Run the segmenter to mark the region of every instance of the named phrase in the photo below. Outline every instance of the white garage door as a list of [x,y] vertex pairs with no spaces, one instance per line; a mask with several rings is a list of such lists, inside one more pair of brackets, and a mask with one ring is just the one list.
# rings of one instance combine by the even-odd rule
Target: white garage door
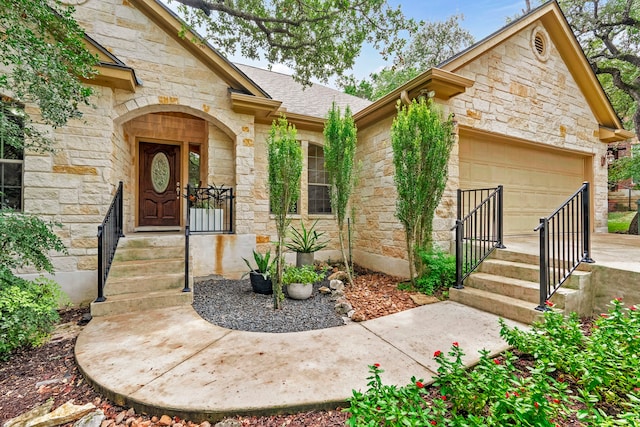
[[501,184],[504,186],[504,211],[505,215],[504,230],[505,234],[521,234],[530,233],[538,225],[540,217],[547,216],[575,192],[586,179],[586,166],[588,157],[576,153],[550,149],[536,145],[476,134],[472,135],[461,133],[459,150],[460,164],[460,189],[470,189],[494,187]]

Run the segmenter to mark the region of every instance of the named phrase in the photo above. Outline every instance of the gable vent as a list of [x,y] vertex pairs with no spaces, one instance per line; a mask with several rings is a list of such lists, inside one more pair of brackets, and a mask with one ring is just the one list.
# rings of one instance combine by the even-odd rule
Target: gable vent
[[543,38],[540,34],[536,34],[534,40],[535,48],[539,55],[544,55],[545,51],[545,43]]
[[550,54],[550,47],[549,36],[544,28],[540,25],[532,30],[530,41],[532,50],[537,59],[545,63],[549,58]]

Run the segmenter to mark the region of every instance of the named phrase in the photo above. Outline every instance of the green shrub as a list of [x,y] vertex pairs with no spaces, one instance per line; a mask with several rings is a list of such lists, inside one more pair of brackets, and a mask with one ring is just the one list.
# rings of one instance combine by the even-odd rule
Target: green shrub
[[0,273],[0,317],[2,321],[0,325],[0,359],[6,359],[12,351],[20,347],[38,346],[44,342],[52,331],[59,318],[57,310],[62,293],[58,284],[52,280],[40,277],[33,281],[26,280],[13,275],[4,268]]
[[575,314],[565,317],[562,313],[551,311],[544,313],[544,322],[534,324],[531,330],[511,328],[501,321],[503,338],[517,349],[527,361],[525,370],[515,354],[507,352],[496,358],[491,358],[486,351],[481,351],[479,363],[472,369],[466,369],[462,361],[464,354],[456,341],[447,353],[438,350],[432,355],[439,367],[432,387],[426,388],[421,380],[412,379],[407,386],[382,385],[380,364],[369,366],[371,374],[366,392],[354,391],[350,402],[348,425],[353,426],[529,426],[552,427],[562,425],[575,425],[577,419],[584,426],[639,426],[640,414],[640,312],[636,306],[624,307],[620,299],[615,299],[609,312],[601,315],[586,334]]
[[37,217],[7,210],[0,210],[0,320],[0,359],[7,358],[14,349],[24,346],[36,346],[42,344],[49,335],[58,319],[57,309],[62,297],[61,289],[53,280],[41,277],[31,281],[16,276],[13,270],[24,267],[32,267],[39,271],[53,272],[53,265],[49,257],[50,250],[67,253],[61,239],[53,232],[54,223],[44,221]]
[[456,264],[455,256],[452,255],[436,247],[431,251],[418,250],[418,254],[424,266],[424,274],[416,279],[416,284],[417,290],[427,295],[432,295],[437,291],[444,288],[449,288],[455,284]]

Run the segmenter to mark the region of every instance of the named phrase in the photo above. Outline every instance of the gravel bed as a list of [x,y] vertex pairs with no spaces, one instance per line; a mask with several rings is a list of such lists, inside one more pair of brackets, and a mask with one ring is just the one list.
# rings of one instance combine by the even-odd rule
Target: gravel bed
[[306,300],[295,300],[287,298],[282,302],[282,310],[273,310],[273,295],[262,295],[253,292],[249,280],[240,280],[214,279],[195,282],[194,287],[194,300],[193,307],[204,319],[212,323],[229,329],[258,332],[283,333],[327,328],[345,325],[342,317],[336,314],[334,310],[334,302],[330,300],[330,295],[320,294],[318,290],[321,286],[328,286],[328,280],[314,284],[314,290],[312,296]]

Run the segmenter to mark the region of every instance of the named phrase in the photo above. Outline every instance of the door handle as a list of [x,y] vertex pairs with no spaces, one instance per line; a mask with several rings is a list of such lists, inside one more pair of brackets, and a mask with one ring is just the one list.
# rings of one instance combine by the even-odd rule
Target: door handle
[[176,185],[176,198],[179,199],[180,197],[180,182],[178,181]]

